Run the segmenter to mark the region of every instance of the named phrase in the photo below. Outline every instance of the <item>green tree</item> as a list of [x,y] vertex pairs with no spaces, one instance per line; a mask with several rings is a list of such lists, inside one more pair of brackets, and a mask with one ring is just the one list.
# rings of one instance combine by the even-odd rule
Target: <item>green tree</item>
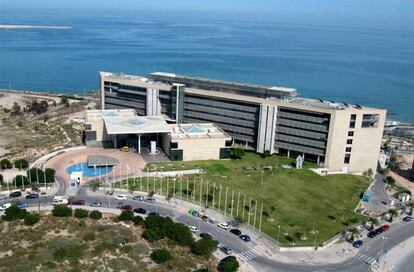
[[79,209],[75,209],[74,216],[78,218],[87,218],[89,214],[89,211],[85,209],[77,208]]
[[239,264],[236,259],[227,259],[227,260],[220,262],[219,267],[218,267],[220,272],[236,272],[239,268]]
[[46,167],[44,175],[45,174],[42,178],[39,177],[40,180],[44,182],[44,177],[45,175],[46,177],[46,183],[54,183],[55,181],[55,172],[57,172],[53,169],[51,168],[47,168]]
[[187,226],[181,223],[175,223],[171,222],[167,227],[167,232],[166,234],[168,238],[172,240],[177,242],[178,244],[183,246],[187,246],[191,245],[194,241],[194,239],[191,232]]
[[163,263],[171,259],[172,257],[170,251],[164,248],[162,249],[158,249],[152,252],[150,256],[153,261],[159,264],[159,263]]
[[234,159],[241,159],[245,154],[245,150],[241,148],[235,148],[233,149],[232,149],[231,153],[231,157]]
[[275,206],[271,206],[270,209],[270,215],[272,222],[273,220],[273,214],[276,209],[276,207]]
[[98,220],[102,218],[102,214],[101,212],[97,210],[94,210],[90,212],[89,217],[93,219]]
[[370,223],[371,227],[370,229],[372,230],[375,226],[379,225],[379,221],[378,219],[374,217],[370,217],[369,219],[368,217],[368,222]]
[[354,237],[360,234],[360,233],[359,229],[355,227],[352,227],[348,229],[348,230],[351,235],[351,241],[352,241],[356,238]]
[[205,237],[207,238],[203,238],[193,243],[192,248],[192,252],[197,255],[202,255],[207,257],[211,255],[211,253],[215,251],[217,249],[218,243],[218,242],[210,237]]
[[3,177],[4,176],[0,174],[0,185],[3,185],[3,181],[4,181]]
[[121,221],[132,221],[134,217],[134,215],[132,211],[122,211],[120,215],[118,216],[118,220]]
[[389,221],[392,222],[393,222],[393,220],[398,214],[397,210],[393,209],[391,209],[387,212],[390,214],[390,218]]
[[13,163],[15,167],[16,168],[20,170],[25,169],[27,169],[29,166],[29,164],[27,160],[25,159],[17,159],[13,161]]
[[52,210],[52,215],[58,217],[67,217],[72,216],[72,209],[66,205],[55,205]]
[[388,184],[391,186],[395,185],[395,179],[391,176],[387,176],[386,179]]
[[44,183],[45,173],[39,168],[32,168],[28,170],[27,171],[27,177],[29,177],[30,182],[33,183]]
[[13,168],[13,164],[7,159],[2,159],[0,162],[0,168],[4,170],[6,169],[10,169]]
[[139,217],[138,215],[134,217],[133,220],[132,220],[135,225],[139,225],[143,226],[144,224],[144,220],[140,215]]
[[24,217],[29,213],[24,209],[18,208],[17,205],[14,204],[5,210],[5,214],[2,217],[3,220],[8,221],[12,221],[22,219],[26,218]]
[[13,178],[13,184],[16,184],[16,186],[20,187],[24,185],[25,186],[29,185],[30,183],[27,177],[22,175],[18,175]]
[[401,155],[395,154],[397,153],[392,153],[390,156],[388,166],[389,164],[389,168],[393,171],[397,171],[400,170],[402,165],[404,164],[404,160]]

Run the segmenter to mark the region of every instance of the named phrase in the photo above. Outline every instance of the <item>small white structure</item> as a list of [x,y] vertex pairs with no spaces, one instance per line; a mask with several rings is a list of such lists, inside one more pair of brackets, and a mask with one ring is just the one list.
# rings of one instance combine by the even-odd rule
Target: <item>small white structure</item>
[[74,180],[79,184],[83,179],[83,172],[81,171],[73,171],[70,176],[70,179],[71,181]]
[[408,203],[410,199],[411,196],[407,193],[403,193],[399,195],[398,198],[402,203]]
[[380,154],[379,155],[379,162],[381,169],[383,169],[387,168],[387,163],[389,159],[389,157],[385,152],[381,150]]
[[302,169],[303,165],[304,157],[303,157],[299,155],[296,159],[296,168],[298,169]]

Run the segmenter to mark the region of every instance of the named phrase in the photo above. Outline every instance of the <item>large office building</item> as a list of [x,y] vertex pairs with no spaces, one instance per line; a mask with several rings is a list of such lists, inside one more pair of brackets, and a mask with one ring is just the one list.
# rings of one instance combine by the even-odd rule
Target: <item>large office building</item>
[[331,172],[347,172],[362,173],[370,168],[376,170],[386,115],[386,110],[317,99],[311,99],[299,97],[296,89],[248,84],[179,75],[161,72],[152,73],[147,77],[135,76],[116,73],[100,72],[102,109],[118,109],[133,108],[140,116],[162,116],[168,123],[214,123],[232,137],[234,145],[240,145],[260,153],[267,151],[295,158],[300,155],[325,167]]

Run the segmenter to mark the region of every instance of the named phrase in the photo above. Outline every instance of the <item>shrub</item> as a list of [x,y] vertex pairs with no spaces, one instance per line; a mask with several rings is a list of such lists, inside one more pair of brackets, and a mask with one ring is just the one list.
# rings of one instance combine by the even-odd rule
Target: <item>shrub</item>
[[239,266],[239,264],[237,260],[233,259],[230,259],[220,262],[219,267],[219,271],[224,272],[234,272],[238,270]]
[[21,169],[25,169],[29,167],[29,164],[27,160],[25,159],[17,159],[13,161],[13,163],[15,167],[16,168],[17,168],[21,170]]
[[207,238],[203,238],[195,242],[192,246],[192,252],[197,255],[209,256],[217,247],[218,246],[218,242],[210,237],[205,237]]
[[387,176],[386,179],[388,184],[392,186],[393,185],[395,184],[395,179],[391,176]]
[[78,218],[84,218],[88,217],[89,213],[89,211],[88,210],[77,208],[79,209],[75,209],[74,216]]
[[66,205],[55,205],[52,210],[52,212],[53,216],[60,217],[67,217],[72,215],[72,209]]
[[144,219],[140,216],[135,216],[132,221],[133,221],[135,225],[144,225]]
[[183,246],[188,245],[192,245],[194,241],[193,237],[191,232],[187,226],[181,223],[171,223],[167,228],[167,237],[172,240],[176,241],[178,244]]
[[102,218],[102,214],[101,212],[97,210],[94,210],[89,213],[89,217],[93,219],[98,220]]
[[94,233],[92,232],[88,232],[90,233],[86,233],[83,238],[84,241],[92,241],[96,239],[96,237]]
[[122,211],[120,215],[118,217],[119,220],[122,221],[132,221],[134,217],[134,215],[132,211]]
[[24,184],[26,187],[29,183],[29,181],[27,177],[22,175],[18,175],[13,178],[13,183],[17,185],[15,186],[22,186]]
[[231,153],[231,157],[234,159],[241,159],[245,154],[245,153],[244,149],[240,148],[236,148],[232,149]]
[[13,168],[13,164],[7,159],[2,159],[0,162],[0,168],[4,170],[5,169],[9,169]]
[[12,206],[8,208],[5,210],[5,214],[2,217],[3,220],[8,221],[12,221],[20,219],[24,219],[25,217],[28,213],[25,209],[21,209],[16,206],[18,205],[12,205]]
[[40,215],[38,214],[32,213],[28,213],[24,218],[24,224],[28,226],[32,226],[36,224],[40,219]]
[[150,256],[153,261],[159,264],[159,263],[163,263],[171,259],[172,257],[170,252],[166,249],[158,249],[154,251],[153,251]]

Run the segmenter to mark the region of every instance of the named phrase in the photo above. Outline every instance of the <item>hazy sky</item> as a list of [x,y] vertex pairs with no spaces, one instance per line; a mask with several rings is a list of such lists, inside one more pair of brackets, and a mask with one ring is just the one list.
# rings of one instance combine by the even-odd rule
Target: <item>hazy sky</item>
[[241,16],[242,18],[262,20],[272,20],[276,22],[328,24],[347,26],[376,27],[380,28],[409,29],[414,27],[414,0],[144,0],[66,0],[62,1],[52,0],[37,0],[33,1],[23,0],[0,0],[0,13],[21,10],[59,10],[66,11],[75,9],[80,10],[98,11],[102,9],[135,10],[158,10],[166,12],[171,11],[186,11],[221,14],[230,18]]

